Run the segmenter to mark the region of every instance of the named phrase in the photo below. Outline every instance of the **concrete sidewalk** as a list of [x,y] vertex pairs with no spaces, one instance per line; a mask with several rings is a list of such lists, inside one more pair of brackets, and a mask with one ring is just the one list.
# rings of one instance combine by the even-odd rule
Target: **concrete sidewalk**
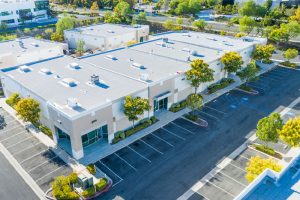
[[[186,108],[178,112],[174,113],[169,111],[165,111],[158,114],[156,116],[159,121],[147,128],[142,130],[119,142],[117,144],[109,145],[106,143],[99,144],[94,146],[93,150],[90,150],[88,154],[86,154],[83,158],[78,161],[85,165],[90,164],[88,163],[93,163],[113,153],[127,146],[141,138],[162,127],[182,116],[190,111],[190,109]],[[229,77],[234,79],[235,81],[234,83],[225,88],[220,90],[215,93],[211,94],[201,94],[203,97],[203,104],[207,103],[232,90],[243,83],[237,76],[231,75]],[[275,67],[276,65],[275,63],[267,65],[268,64],[263,64],[258,62],[257,64],[262,68],[258,74],[259,75],[265,73]]]

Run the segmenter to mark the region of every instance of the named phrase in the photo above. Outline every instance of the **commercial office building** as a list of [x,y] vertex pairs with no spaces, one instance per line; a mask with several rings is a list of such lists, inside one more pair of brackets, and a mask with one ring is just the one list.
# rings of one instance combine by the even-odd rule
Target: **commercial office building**
[[64,33],[65,40],[68,44],[70,49],[76,49],[77,45],[80,41],[84,41],[85,44],[84,47],[85,50],[97,50],[104,51],[126,46],[129,43],[133,43],[142,42],[148,40],[149,30],[149,25],[136,25],[132,26],[128,25],[104,24],[98,24],[86,27],[82,27],[69,30],[65,30]]
[[37,21],[48,19],[49,5],[49,0],[0,0],[0,24],[4,23],[9,26],[16,26],[23,23],[34,22],[39,22]]
[[[207,62],[214,71],[214,81],[200,86],[199,92],[204,90],[209,84],[219,81],[226,75],[219,60],[226,51],[238,51],[242,56],[246,64],[249,60],[255,45],[259,43],[265,43],[266,40],[257,38],[251,39],[238,39],[215,35],[191,32],[183,33],[177,32],[158,36],[153,40],[128,47],[88,56],[77,59],[63,56],[22,66],[17,66],[3,70],[2,77],[5,93],[8,97],[12,92],[18,92],[23,96],[30,96],[36,99],[41,103],[42,111],[42,122],[51,128],[56,133],[55,140],[59,142],[59,138],[69,138],[73,156],[78,159],[84,156],[84,147],[101,140],[105,141],[107,145],[113,140],[115,132],[129,128],[131,124],[124,115],[122,108],[125,96],[130,95],[148,98],[152,108],[149,115],[155,115],[156,111],[169,108],[172,104],[183,100],[193,91],[185,77],[185,73],[190,67],[190,61],[199,58]],[[31,80],[34,80],[41,84],[33,84]],[[146,112],[141,118],[148,116]]]

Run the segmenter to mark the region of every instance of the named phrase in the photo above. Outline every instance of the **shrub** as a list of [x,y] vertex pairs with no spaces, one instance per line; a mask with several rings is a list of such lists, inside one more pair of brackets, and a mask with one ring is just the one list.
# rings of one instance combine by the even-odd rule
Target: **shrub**
[[82,196],[86,198],[91,197],[95,195],[95,189],[93,185],[92,187],[88,188],[82,192]]
[[68,177],[64,176],[57,176],[52,183],[52,193],[54,197],[58,200],[73,199],[71,200],[79,199],[79,195],[73,191],[69,184],[69,180]]
[[77,173],[73,172],[71,174],[70,173],[68,177],[70,184],[74,184],[78,182],[78,177]]
[[152,123],[152,124],[156,122],[157,120],[155,116],[151,116],[153,117],[150,117],[150,119]]
[[38,127],[42,132],[48,136],[48,137],[53,138],[53,133],[51,129],[44,125],[39,125]]
[[90,165],[87,165],[86,169],[90,172],[88,173],[95,174],[96,174],[96,168],[94,164],[89,164]]
[[10,106],[14,108],[14,107],[21,99],[18,93],[13,93],[7,100],[6,98],[6,103]]
[[279,159],[282,159],[282,155],[274,151],[275,150],[269,147],[267,147],[263,145],[257,144],[253,144],[252,146],[257,150],[267,154],[271,156],[275,157]]
[[96,190],[97,192],[101,191],[106,187],[107,183],[108,182],[106,178],[101,178],[98,183],[95,184]]
[[252,90],[252,88],[244,84],[242,86],[241,84],[238,88],[243,90],[246,91],[251,92]]
[[125,132],[126,137],[127,137],[141,130],[146,128],[152,124],[150,119],[143,119],[145,120],[141,120],[140,124],[139,124],[133,128],[130,129],[126,131]]
[[210,93],[210,94],[215,92],[226,87],[231,84],[234,83],[234,80],[230,78],[224,78],[218,83],[211,84],[211,85],[207,87],[209,88],[207,88],[209,93]]
[[281,62],[281,64],[287,67],[294,68],[295,68],[298,66],[294,63],[289,62],[287,61],[283,61],[285,62]]
[[174,113],[179,111],[183,109],[187,106],[186,101],[186,100],[183,101],[179,103],[176,103],[172,104],[169,110],[169,111],[174,112]]
[[186,118],[192,121],[197,121],[198,117],[195,115],[191,114],[188,114],[184,115]]

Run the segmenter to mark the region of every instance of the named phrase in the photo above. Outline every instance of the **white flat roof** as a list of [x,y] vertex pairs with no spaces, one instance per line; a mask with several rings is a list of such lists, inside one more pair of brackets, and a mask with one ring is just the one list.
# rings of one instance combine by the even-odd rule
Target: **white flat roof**
[[119,35],[123,35],[129,33],[136,32],[136,30],[141,29],[148,27],[147,25],[138,25],[134,26],[118,24],[109,24],[105,23],[103,24],[91,25],[91,26],[75,28],[75,29],[66,30],[65,32],[78,32],[83,35],[90,35],[102,37],[110,37]]
[[[53,105],[62,112],[71,117],[75,116],[85,111],[108,104],[125,96],[142,90],[147,88],[146,84],[108,71],[100,69],[74,58],[66,56],[63,56],[46,61],[42,61],[29,65],[28,64],[29,72],[23,72],[17,67],[10,69],[3,70],[3,74],[8,76],[46,101],[47,101]],[[75,98],[80,106],[80,109],[72,109],[67,104],[69,98]],[[99,75],[100,82],[96,85],[90,84],[92,74]],[[70,67],[70,63],[74,67],[78,64],[77,69]]]

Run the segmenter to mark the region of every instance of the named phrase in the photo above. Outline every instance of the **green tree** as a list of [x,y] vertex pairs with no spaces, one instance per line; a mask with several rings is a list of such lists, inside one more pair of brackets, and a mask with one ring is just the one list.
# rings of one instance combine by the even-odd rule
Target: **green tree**
[[250,184],[250,182],[251,182],[258,176],[266,169],[270,169],[276,171],[276,172],[280,172],[282,168],[282,166],[272,159],[271,158],[267,159],[264,159],[258,156],[254,156],[256,157],[251,157],[249,162],[247,162],[246,173],[247,171],[246,178]]
[[286,58],[289,63],[291,61],[289,60],[296,58],[298,55],[298,50],[296,49],[292,49],[290,48],[286,50],[283,54],[284,58]]
[[214,80],[214,70],[210,69],[208,64],[204,62],[204,61],[200,59],[195,59],[197,60],[193,60],[190,65],[191,67],[191,69],[186,72],[187,81],[188,80],[189,80],[192,87],[194,87],[194,94],[197,94],[197,90],[199,87],[201,83],[203,83],[210,82]]
[[221,62],[222,62],[224,66],[224,70],[228,73],[233,73],[238,71],[242,66],[244,62],[243,61],[242,57],[239,53],[235,52],[226,52],[221,58]]
[[251,32],[257,24],[255,20],[251,17],[247,16],[243,16],[243,17],[239,19],[240,31],[245,32],[248,34],[251,33]]
[[300,117],[296,117],[298,118],[289,119],[283,127],[282,130],[279,131],[279,135],[280,139],[287,143],[289,145],[293,147],[298,147],[300,142]]
[[85,42],[83,40],[79,40],[77,43],[76,52],[79,56],[82,56],[84,54],[85,50],[84,51]]
[[181,26],[175,24],[175,22],[173,20],[169,19],[168,21],[167,19],[163,25],[164,28],[170,30],[181,30],[182,29]]
[[192,24],[192,26],[197,28],[199,30],[204,30],[207,24],[204,20],[196,20],[198,21],[194,21]]
[[247,0],[239,10],[240,15],[245,16],[264,17],[267,11],[267,9],[265,7],[255,3],[253,0]]
[[286,24],[282,23],[280,26],[280,28],[276,28],[271,31],[269,35],[269,38],[274,41],[278,42],[282,41],[288,43],[288,41],[292,39],[293,38],[297,37],[300,33],[300,26],[298,22],[294,21],[290,21],[290,22]]
[[256,65],[255,61],[253,61],[249,63],[245,68],[238,72],[237,73],[237,74],[241,80],[246,82],[246,84],[250,81],[254,80],[256,79],[256,75],[259,71],[259,70]]
[[131,21],[130,16],[132,14],[132,10],[131,9],[130,4],[124,1],[121,1],[115,6],[114,11],[113,17],[116,19],[119,19],[116,21],[125,22],[127,23]]
[[192,111],[192,115],[195,116],[195,115],[194,111],[201,108],[203,104],[203,97],[199,94],[191,94],[187,97],[186,102],[187,107],[191,109]]
[[55,32],[51,34],[51,40],[54,41],[60,41],[60,42],[64,40],[64,39],[63,35],[60,34],[56,32]]
[[8,27],[6,23],[5,22],[1,22],[0,27],[0,31],[6,32],[4,31],[6,31]]
[[202,7],[205,2],[206,1],[201,0],[189,0],[188,4],[189,8],[190,15],[191,14],[196,15],[201,9],[201,5]]
[[76,192],[72,191],[72,189],[70,185],[70,181],[68,177],[62,176],[57,176],[52,183],[52,193],[54,197],[58,200],[63,200],[70,199],[75,200],[79,199],[79,195]]
[[190,10],[189,3],[186,1],[182,1],[184,2],[179,3],[176,9],[175,8],[175,13],[178,15],[182,15],[189,14]]
[[62,36],[64,35],[64,30],[71,29],[75,27],[75,19],[67,15],[63,15],[63,17],[59,19],[57,23],[56,24],[56,33]]
[[97,15],[99,14],[99,7],[97,1],[94,1],[92,4],[92,6],[90,8],[91,13],[96,16]]
[[147,20],[146,16],[146,12],[141,12],[137,15],[137,19],[142,21],[146,21]]
[[149,100],[145,99],[147,100],[140,98],[142,97],[136,97],[126,96],[125,98],[124,109],[124,113],[127,117],[130,122],[131,120],[133,124],[133,128],[135,125],[134,121],[138,120],[138,116],[144,114],[144,111],[148,109],[148,107],[146,107],[146,103],[145,102]]
[[253,57],[254,59],[266,62],[268,62],[272,56],[273,52],[275,51],[275,47],[271,44],[267,45],[256,45],[256,48],[254,52],[253,53]]
[[176,24],[182,25],[183,23],[183,19],[181,18],[176,18]]
[[279,114],[277,113],[272,113],[270,116],[260,119],[257,125],[257,128],[256,135],[260,140],[264,142],[266,147],[268,147],[268,142],[275,142],[275,144],[278,140],[278,131],[281,130],[282,126],[283,126],[283,122]]
[[19,94],[17,93],[13,93],[10,97],[6,99],[6,103],[10,106],[14,108],[21,99]]
[[27,122],[32,122],[30,123],[37,125],[40,119],[40,103],[35,100],[31,98],[25,98],[23,99],[22,99],[16,104],[15,109],[17,113],[21,118],[22,119]]

